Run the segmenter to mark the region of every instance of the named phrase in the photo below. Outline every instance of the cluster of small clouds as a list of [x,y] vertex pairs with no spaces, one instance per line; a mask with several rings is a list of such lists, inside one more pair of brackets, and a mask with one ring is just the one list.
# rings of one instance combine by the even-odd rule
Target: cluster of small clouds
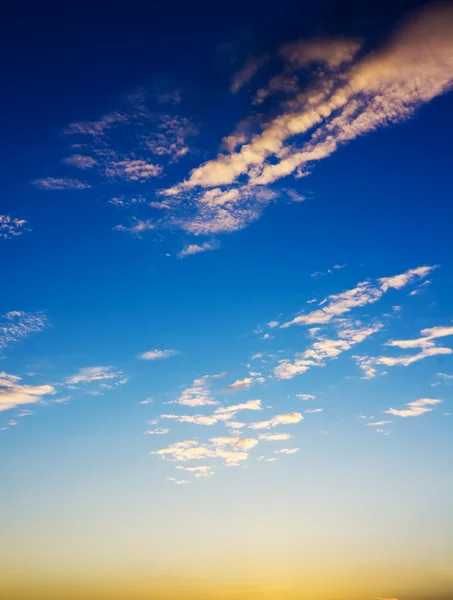
[[[317,340],[303,352],[298,354],[295,360],[287,358],[280,359],[278,364],[274,369],[274,376],[280,379],[290,379],[297,375],[304,373],[313,367],[324,367],[326,359],[334,359],[344,352],[349,350],[383,328],[382,321],[376,320],[364,326],[359,320],[353,321],[343,316],[355,309],[365,307],[380,300],[385,293],[392,289],[398,290],[425,277],[437,267],[433,266],[422,266],[397,275],[359,283],[356,287],[339,294],[331,295],[319,303],[319,308],[307,313],[301,313],[291,320],[281,324],[279,328],[287,328],[295,325],[304,326],[325,326],[332,323],[337,328],[337,338],[333,339],[325,337],[321,332],[321,327],[310,328],[309,332],[311,337]],[[361,367],[370,369],[370,364],[363,359],[357,358]]]
[[0,238],[6,239],[10,239],[21,235],[28,230],[26,227],[27,221],[22,219],[14,218],[8,215],[0,215]]
[[386,343],[386,346],[403,349],[419,349],[415,354],[406,354],[399,356],[382,356],[378,357],[360,356],[355,357],[358,365],[364,372],[364,378],[369,379],[376,377],[378,373],[378,367],[382,366],[386,368],[397,366],[402,366],[406,367],[414,363],[429,357],[441,355],[449,355],[453,354],[452,348],[437,345],[436,340],[444,337],[453,336],[453,326],[437,326],[435,327],[423,329],[420,333],[421,337],[415,339],[401,340],[392,340]]
[[30,313],[23,311],[11,311],[0,316],[0,351],[10,345],[30,336],[31,334],[41,332],[47,325],[47,319],[44,313]]

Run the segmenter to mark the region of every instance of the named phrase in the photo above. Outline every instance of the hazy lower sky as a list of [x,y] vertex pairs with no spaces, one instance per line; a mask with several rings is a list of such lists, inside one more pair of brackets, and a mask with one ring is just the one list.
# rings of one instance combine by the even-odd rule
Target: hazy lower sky
[[328,1],[150,3],[146,2],[15,3],[2,15],[2,188],[0,211],[1,292],[0,297],[0,594],[11,600],[97,599],[390,600],[452,600],[453,594],[453,274],[452,210],[453,10],[452,3]]

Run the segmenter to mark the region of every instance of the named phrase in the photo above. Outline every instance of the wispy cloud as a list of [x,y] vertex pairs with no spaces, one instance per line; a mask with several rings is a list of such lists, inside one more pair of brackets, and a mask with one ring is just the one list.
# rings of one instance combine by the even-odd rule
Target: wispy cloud
[[95,366],[93,367],[88,367],[80,369],[77,373],[67,378],[66,383],[74,385],[81,384],[79,383],[85,384],[98,381],[119,379],[124,373],[112,366]]
[[63,163],[77,168],[84,169],[88,169],[92,168],[96,166],[97,162],[94,158],[88,155],[74,154],[70,156],[63,159]]
[[24,311],[11,311],[0,316],[0,351],[9,345],[26,338],[32,334],[42,331],[47,325],[47,317],[42,313],[28,313]]
[[184,248],[176,255],[180,258],[184,258],[191,255],[198,254],[203,252],[215,250],[219,248],[219,242],[206,242],[202,244],[190,244]]
[[92,187],[89,183],[83,182],[77,179],[69,178],[60,178],[48,177],[35,180],[31,183],[37,187],[44,190],[80,190],[87,189]]
[[25,404],[39,403],[43,397],[57,393],[55,389],[52,385],[42,385],[38,386],[25,384],[21,383],[21,377],[2,372],[0,374],[0,411],[4,411]]
[[254,429],[269,429],[281,425],[292,424],[296,424],[300,422],[304,418],[302,414],[298,412],[293,412],[291,413],[277,415],[268,420],[253,423],[249,425],[249,428]]
[[156,229],[156,225],[153,221],[149,220],[141,220],[134,217],[132,219],[132,225],[128,226],[120,224],[115,226],[113,229],[116,231],[127,232],[132,234],[140,238],[143,232]]
[[390,408],[385,412],[394,416],[403,417],[403,418],[420,416],[428,412],[432,411],[434,406],[443,402],[441,401],[443,400],[426,398],[423,398],[415,401],[410,402],[405,405],[408,408],[397,410],[399,409]]
[[234,76],[231,85],[231,92],[236,93],[253,78],[258,71],[265,63],[269,58],[268,54],[264,54],[257,57],[249,57],[246,61],[242,67]]
[[[449,90],[453,84],[450,31],[453,24],[453,10],[447,4],[416,13],[380,47],[368,52],[366,46],[356,39],[320,38],[288,44],[281,48],[277,57],[281,62],[281,72],[271,77],[267,85],[256,92],[254,104],[266,107],[266,98],[277,93],[282,100],[273,110],[273,118],[268,118],[262,132],[258,133],[252,128],[240,127],[230,137],[229,150],[193,169],[185,180],[166,190],[167,195],[176,199],[175,210],[181,210],[181,196],[190,199],[194,214],[178,221],[185,230],[206,230],[208,222],[212,231],[233,231],[241,229],[258,218],[267,204],[247,199],[246,194],[251,189],[259,190],[288,175],[303,176],[307,174],[307,165],[330,156],[345,144],[375,130],[407,119],[422,105]],[[205,189],[216,188],[221,193],[238,194],[238,199],[206,211]],[[256,60],[251,58],[233,80],[232,89],[236,91],[252,78],[258,67]]]
[[366,281],[359,283],[356,287],[339,294],[329,296],[321,303],[322,307],[316,310],[306,314],[300,314],[290,321],[283,324],[282,327],[289,327],[295,325],[325,324],[342,315],[356,308],[361,307],[377,302],[385,292],[392,288],[399,289],[412,282],[425,277],[437,267],[435,266],[423,266],[415,269],[411,269],[401,274],[394,276],[385,278],[381,278],[374,282],[370,281]]
[[23,219],[14,218],[8,215],[0,215],[0,238],[6,239],[10,239],[14,237],[17,237],[30,230],[26,228],[27,221]]
[[370,379],[377,375],[379,366],[389,367],[400,366],[406,367],[414,363],[429,357],[441,355],[449,355],[453,354],[453,349],[446,347],[438,346],[435,341],[436,339],[450,336],[453,336],[453,326],[439,326],[435,327],[423,329],[419,338],[404,340],[391,340],[385,345],[402,349],[420,349],[420,351],[414,354],[405,354],[401,356],[382,356],[378,357],[360,356],[355,357],[356,362],[365,374],[365,378]]
[[177,355],[180,353],[176,350],[166,349],[155,349],[153,350],[147,351],[139,355],[138,358],[145,360],[156,360],[169,358]]

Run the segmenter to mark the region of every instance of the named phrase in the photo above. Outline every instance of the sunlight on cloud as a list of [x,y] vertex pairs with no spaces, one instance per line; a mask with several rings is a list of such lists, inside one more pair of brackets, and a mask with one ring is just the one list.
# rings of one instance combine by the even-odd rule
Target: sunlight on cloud
[[431,411],[434,409],[432,407],[438,404],[442,403],[442,400],[436,399],[423,398],[416,401],[410,402],[405,405],[409,408],[398,410],[393,408],[389,408],[385,413],[404,418],[409,417],[416,417]]
[[57,392],[54,387],[50,385],[39,385],[41,386],[29,385],[20,383],[21,377],[2,372],[0,375],[0,411],[8,410],[17,406],[24,404],[39,403],[46,395],[53,395]]
[[29,231],[25,226],[27,223],[27,221],[23,219],[13,218],[8,215],[0,215],[0,238],[6,239],[10,239],[22,235],[24,232]]

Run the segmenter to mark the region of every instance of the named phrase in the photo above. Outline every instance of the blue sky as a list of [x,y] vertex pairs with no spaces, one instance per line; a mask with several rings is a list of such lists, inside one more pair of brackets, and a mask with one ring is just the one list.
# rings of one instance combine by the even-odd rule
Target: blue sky
[[[221,20],[210,5],[180,6],[176,24],[173,7],[109,6],[58,8],[21,16],[11,9],[2,43],[11,57],[5,72],[7,94],[3,99],[3,189],[0,213],[0,251],[3,256],[3,292],[0,296],[0,467],[4,486],[1,518],[8,542],[0,551],[1,560],[15,587],[24,573],[47,584],[102,575],[116,568],[121,578],[149,573],[173,584],[186,576],[204,584],[227,580],[241,598],[243,581],[264,581],[255,597],[304,574],[322,598],[378,598],[408,600],[453,589],[448,567],[453,558],[451,504],[453,368],[452,159],[452,11],[450,5],[394,3],[364,8],[355,3],[282,4],[231,6]],[[350,593],[357,572],[374,574]],[[323,587],[326,577],[336,581],[336,592]],[[294,583],[280,597],[290,598],[299,584]],[[346,584],[333,574],[343,568]]]

